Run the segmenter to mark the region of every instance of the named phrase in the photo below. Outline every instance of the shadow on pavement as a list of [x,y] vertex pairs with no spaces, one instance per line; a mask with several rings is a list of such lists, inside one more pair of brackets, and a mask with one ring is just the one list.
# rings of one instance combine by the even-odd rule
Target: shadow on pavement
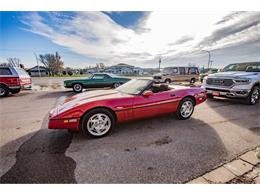
[[[250,131],[258,135],[260,135],[260,105],[259,103],[255,105],[249,105],[245,104],[243,100],[241,99],[216,98],[212,99],[207,99],[207,104],[212,108],[213,108],[216,113],[220,114],[223,118],[230,119],[229,121],[235,124],[246,128]],[[250,126],[247,121],[251,121]]]
[[[74,171],[76,164],[72,159],[68,157],[64,154],[67,148],[70,144],[73,136],[72,134],[66,131],[53,131],[46,129],[46,118],[43,127],[34,135],[27,141],[23,143],[23,144],[16,153],[16,162],[14,166],[0,178],[1,183],[76,183],[74,176]],[[1,148],[2,154],[16,142],[19,142],[19,140],[15,140],[10,142]]]
[[154,119],[150,119],[119,125],[109,136],[99,139],[86,138],[79,134],[75,134],[71,146],[65,153],[74,159],[80,169],[76,169],[75,174],[79,183],[182,183],[198,176],[217,166],[226,160],[228,155],[225,147],[218,135],[212,127],[200,120],[191,118],[191,119],[184,121],[175,120],[172,116],[165,116]]

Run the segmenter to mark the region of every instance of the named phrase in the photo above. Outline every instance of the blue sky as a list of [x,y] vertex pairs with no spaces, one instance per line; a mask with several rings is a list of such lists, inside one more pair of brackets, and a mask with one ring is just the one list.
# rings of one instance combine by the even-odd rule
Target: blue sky
[[260,36],[259,32],[260,24],[260,12],[245,12],[217,13],[208,15],[202,14],[180,14],[156,12],[0,12],[1,27],[0,46],[0,62],[4,62],[8,57],[16,57],[21,59],[22,63],[29,67],[35,66],[36,62],[33,52],[39,54],[59,52],[66,66],[77,67],[84,67],[102,62],[107,65],[111,65],[123,62],[142,67],[157,67],[158,57],[162,56],[162,66],[185,65],[189,63],[200,65],[207,63],[207,53],[202,50],[211,50],[215,66],[222,66],[231,62],[250,61],[260,61]]
[[[36,60],[33,53],[40,54],[49,53],[53,53],[57,51],[61,54],[66,65],[70,66],[79,67],[83,65],[89,65],[87,64],[93,65],[100,62],[99,59],[80,54],[60,45],[54,43],[49,39],[40,35],[27,31],[27,26],[22,22],[24,17],[31,12],[14,12],[0,12],[1,28],[0,58],[0,62],[6,61],[6,58],[12,57],[16,57],[22,60],[22,64],[23,63],[30,67],[36,65]],[[119,24],[125,27],[129,27],[133,26],[144,13],[142,12],[127,12],[123,13],[117,12],[110,12],[106,14]],[[48,12],[41,12],[42,17],[48,18]],[[60,12],[66,15],[73,15],[73,12]],[[55,23],[49,23],[49,25],[55,25]]]

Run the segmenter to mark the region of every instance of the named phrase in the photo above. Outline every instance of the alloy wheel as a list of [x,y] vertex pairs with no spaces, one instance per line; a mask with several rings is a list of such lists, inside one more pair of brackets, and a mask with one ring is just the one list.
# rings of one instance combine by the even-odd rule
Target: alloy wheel
[[113,87],[114,85],[114,88],[116,88],[120,86],[120,83],[114,83]]
[[180,112],[182,117],[187,118],[192,114],[194,108],[193,103],[189,100],[186,101],[182,103],[184,104],[182,104]]
[[75,84],[74,87],[73,87],[76,92],[78,92],[82,91],[82,86],[79,84]]
[[0,96],[3,96],[5,93],[5,88],[4,90],[1,86],[0,89]]
[[87,129],[90,134],[96,136],[101,136],[107,133],[109,130],[111,126],[111,120],[108,115],[107,115],[103,113],[98,113],[96,114],[95,114],[88,119],[87,125]]
[[254,104],[255,104],[259,97],[259,89],[258,88],[254,88],[252,93],[251,96],[251,103]]

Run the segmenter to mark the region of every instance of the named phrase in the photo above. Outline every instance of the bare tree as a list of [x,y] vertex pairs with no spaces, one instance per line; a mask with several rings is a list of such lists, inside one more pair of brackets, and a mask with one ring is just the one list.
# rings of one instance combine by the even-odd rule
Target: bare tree
[[55,54],[49,54],[39,55],[39,59],[41,63],[45,65],[45,67],[49,69],[50,74],[52,75],[60,73],[63,69],[64,63],[61,59],[61,57],[58,53],[57,51]]
[[19,58],[7,58],[7,60],[11,66],[18,67],[20,67],[21,61]]

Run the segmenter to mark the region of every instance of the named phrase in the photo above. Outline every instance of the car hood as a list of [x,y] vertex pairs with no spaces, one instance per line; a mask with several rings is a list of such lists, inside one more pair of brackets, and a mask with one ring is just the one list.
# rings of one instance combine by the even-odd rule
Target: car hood
[[115,90],[111,89],[112,90],[96,90],[84,92],[80,94],[76,95],[73,96],[66,99],[61,103],[58,105],[55,111],[55,115],[59,114],[77,106],[96,101],[104,100],[109,99],[120,98],[124,97],[129,96],[129,95],[121,93]]
[[218,77],[233,78],[242,78],[240,77],[245,78],[250,77],[255,75],[259,75],[259,73],[253,72],[245,72],[233,71],[231,72],[223,72],[211,74],[208,76],[209,78],[212,77]]

